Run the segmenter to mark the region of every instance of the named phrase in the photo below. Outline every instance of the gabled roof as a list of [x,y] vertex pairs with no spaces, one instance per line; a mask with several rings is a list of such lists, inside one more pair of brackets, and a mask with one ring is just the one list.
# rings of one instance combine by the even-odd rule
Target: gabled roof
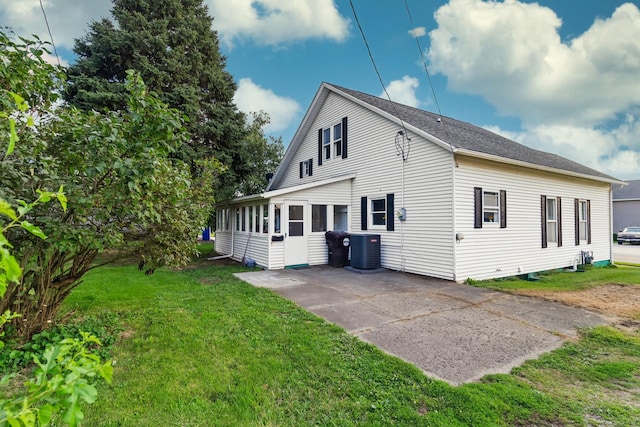
[[640,180],[631,180],[627,181],[628,185],[620,188],[614,188],[612,194],[613,200],[640,200]]
[[452,152],[470,156],[488,159],[499,162],[507,163],[605,182],[624,184],[620,180],[555,154],[533,149],[506,138],[480,127],[448,117],[442,117],[433,113],[325,82],[320,87],[300,126],[296,132],[274,177],[272,184],[276,188],[280,178],[288,166],[330,92],[338,94],[368,109],[401,125]]

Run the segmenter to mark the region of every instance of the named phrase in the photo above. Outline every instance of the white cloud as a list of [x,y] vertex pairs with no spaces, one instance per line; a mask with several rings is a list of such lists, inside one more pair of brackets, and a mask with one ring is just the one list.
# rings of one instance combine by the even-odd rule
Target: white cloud
[[269,114],[270,119],[270,123],[264,127],[265,133],[270,134],[282,131],[291,125],[301,108],[299,104],[291,98],[278,96],[271,90],[263,88],[256,84],[249,78],[244,78],[239,81],[237,90],[234,97],[234,101],[240,110],[246,113],[264,111]]
[[407,32],[413,37],[421,37],[425,35],[426,35],[426,28],[424,27],[417,27]]
[[[43,0],[43,4],[54,41],[57,47],[73,48],[74,39],[84,35],[90,21],[110,16],[110,10],[113,3],[109,0],[92,0],[88,1],[68,0]],[[18,36],[29,37],[33,34],[37,35],[44,41],[50,41],[44,16],[41,9],[39,0],[0,0],[0,11],[1,25],[10,27]]]
[[221,41],[231,48],[237,39],[251,39],[255,42],[264,45],[272,45],[313,38],[326,38],[341,42],[347,37],[350,22],[348,18],[341,16],[333,0],[227,0],[207,0],[211,14],[215,18],[213,26],[219,33]]
[[618,112],[640,103],[640,19],[638,7],[630,3],[619,6],[610,19],[597,19],[588,31],[567,43],[563,43],[558,33],[561,21],[552,10],[535,3],[528,4],[513,0],[501,2],[487,2],[479,0],[452,0],[435,13],[439,27],[431,33],[431,48],[429,54],[433,71],[447,75],[449,86],[454,90],[483,96],[504,114],[515,115],[530,123],[570,123],[582,125],[610,119]]
[[508,131],[495,126],[485,126],[486,129],[528,146],[541,150],[555,153],[597,170],[621,179],[638,179],[640,170],[640,121],[637,116],[628,115],[624,122],[614,129],[607,130],[569,125],[552,124],[548,125],[537,125],[518,132]]
[[[414,107],[417,107],[421,104],[416,95],[416,90],[419,86],[419,79],[405,75],[401,80],[397,80],[391,81],[389,85],[387,85],[386,89],[392,101],[407,105]],[[387,99],[386,93],[383,93],[378,96]]]
[[640,12],[635,4],[626,3],[618,7],[610,17],[596,20],[586,32],[568,41],[562,41],[558,31],[563,23],[553,10],[535,3],[526,3],[516,0],[493,1],[469,0],[451,0],[436,11],[437,28],[430,33],[431,43],[429,54],[432,70],[447,76],[449,88],[459,92],[480,95],[497,108],[501,114],[515,116],[521,119],[525,131],[517,140],[530,146],[562,155],[616,176],[639,174],[640,132],[638,128],[640,97]]

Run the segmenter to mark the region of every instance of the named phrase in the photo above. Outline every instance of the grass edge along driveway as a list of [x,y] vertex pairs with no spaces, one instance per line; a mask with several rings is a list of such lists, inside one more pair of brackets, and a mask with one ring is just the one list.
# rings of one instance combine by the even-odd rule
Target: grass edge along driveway
[[78,315],[118,314],[126,331],[114,350],[115,370],[113,383],[99,385],[99,401],[86,409],[85,426],[137,425],[224,426],[384,425],[467,426],[636,425],[640,417],[640,336],[606,328],[583,331],[582,338],[513,370],[510,375],[490,375],[475,383],[455,387],[427,377],[418,369],[363,342],[266,289],[256,289],[231,275],[244,269],[234,266],[200,266],[179,272],[162,270],[145,277],[132,266],[107,267],[94,271],[66,302],[66,310],[77,310]]

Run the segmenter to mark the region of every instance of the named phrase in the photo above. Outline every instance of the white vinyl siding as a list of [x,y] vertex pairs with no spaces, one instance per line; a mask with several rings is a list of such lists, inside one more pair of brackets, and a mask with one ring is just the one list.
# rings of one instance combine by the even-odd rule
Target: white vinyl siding
[[[469,278],[478,280],[532,273],[572,266],[582,250],[594,251],[594,261],[610,261],[609,184],[574,178],[518,167],[488,162],[457,155],[457,163],[455,183],[456,215],[456,232],[464,234],[464,239],[456,244],[456,280],[463,281]],[[474,229],[474,187],[496,188],[505,189],[507,195],[508,227]],[[541,203],[541,195],[562,199],[561,210],[563,245],[558,247],[557,243],[549,243],[547,248],[542,248]],[[592,244],[575,246],[574,206],[573,201],[577,197],[591,200],[591,214]]]

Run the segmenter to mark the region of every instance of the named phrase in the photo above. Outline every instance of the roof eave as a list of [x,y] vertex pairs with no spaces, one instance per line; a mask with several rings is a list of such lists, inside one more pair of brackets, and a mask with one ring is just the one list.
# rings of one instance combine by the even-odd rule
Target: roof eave
[[346,180],[356,178],[357,174],[352,172],[351,174],[343,175],[323,180],[311,182],[305,184],[268,191],[258,194],[244,196],[224,201],[216,204],[218,206],[233,204],[256,200],[261,200],[268,199],[293,192],[305,190]]
[[508,164],[559,174],[569,176],[591,180],[605,183],[626,185],[625,181],[621,181],[614,178],[610,178],[602,177],[565,170],[536,164],[484,153],[466,149],[457,148],[453,150],[457,154]]

